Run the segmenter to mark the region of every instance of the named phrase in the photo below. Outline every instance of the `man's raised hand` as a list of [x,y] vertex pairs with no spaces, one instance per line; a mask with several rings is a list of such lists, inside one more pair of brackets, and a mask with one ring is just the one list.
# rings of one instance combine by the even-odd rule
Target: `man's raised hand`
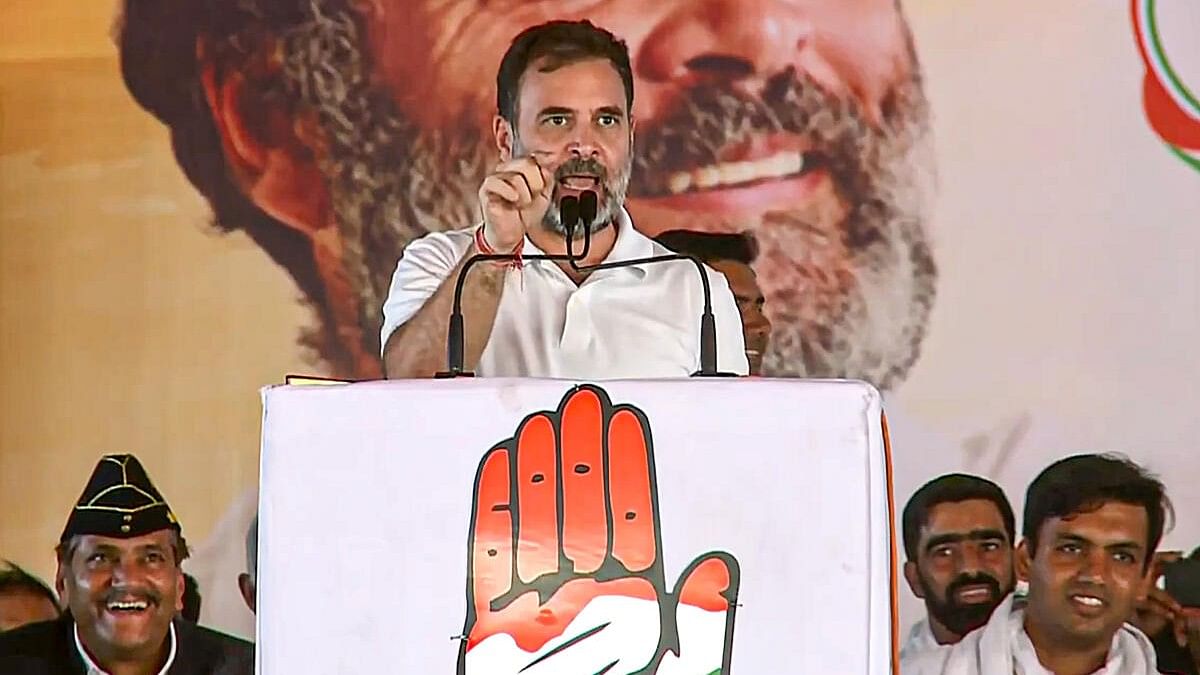
[[523,157],[500,163],[484,180],[479,191],[479,200],[483,210],[484,237],[488,244],[496,250],[505,252],[515,249],[528,231],[538,226],[547,210],[554,188],[553,174],[539,165],[533,157]]

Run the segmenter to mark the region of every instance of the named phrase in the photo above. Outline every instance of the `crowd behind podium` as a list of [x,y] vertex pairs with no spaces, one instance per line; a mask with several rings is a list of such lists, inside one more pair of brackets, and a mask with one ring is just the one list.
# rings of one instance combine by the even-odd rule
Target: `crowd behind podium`
[[[981,476],[950,474],[931,479],[908,499],[902,513],[903,575],[911,592],[923,600],[927,616],[908,629],[901,648],[901,673],[1142,674],[1194,675],[1200,671],[1200,606],[1184,606],[1158,583],[1171,566],[1190,560],[1200,567],[1200,547],[1189,554],[1157,549],[1174,516],[1162,482],[1124,456],[1087,454],[1060,459],[1041,472],[1028,487],[1020,532],[1007,496],[999,486]],[[253,645],[196,625],[202,591],[181,567],[189,552],[179,523],[135,456],[103,456],[69,515],[56,550],[58,569],[53,586],[10,563],[0,574],[0,671],[7,674],[64,673],[253,673]],[[246,571],[226,581],[237,587],[250,611],[256,611],[258,518],[246,533]]]
[[[902,674],[958,673],[1091,674],[1114,675],[1157,672],[1194,675],[1200,667],[1200,600],[1180,589],[1159,587],[1163,576],[1200,581],[1200,547],[1185,560],[1181,551],[1158,551],[1163,533],[1175,516],[1163,484],[1137,464],[1122,456],[1089,454],[1067,457],[1046,467],[1027,487],[1019,538],[1014,514],[1004,490],[984,477],[953,473],[932,479],[913,494],[903,509],[904,577],[912,593],[923,600],[927,617],[910,628],[901,651]],[[1173,565],[1185,571],[1181,574],[1169,572]]]

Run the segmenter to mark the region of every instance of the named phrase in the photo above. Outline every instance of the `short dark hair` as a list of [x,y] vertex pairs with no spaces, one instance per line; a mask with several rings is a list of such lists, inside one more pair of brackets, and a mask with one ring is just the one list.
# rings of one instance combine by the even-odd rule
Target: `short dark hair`
[[46,583],[9,560],[4,560],[7,569],[0,569],[0,595],[23,592],[42,596],[49,600],[56,610],[61,613],[61,609],[57,595]]
[[202,599],[196,579],[190,575],[185,573],[184,575],[184,591],[182,599],[183,608],[180,612],[183,618],[196,624],[199,620]]
[[1022,534],[1028,540],[1030,557],[1036,553],[1040,528],[1047,520],[1095,511],[1108,502],[1118,502],[1143,507],[1149,520],[1144,567],[1148,567],[1160,541],[1169,515],[1173,518],[1173,509],[1161,481],[1127,458],[1113,454],[1080,454],[1057,461],[1042,471],[1029,486],[1026,495]]
[[919,556],[919,542],[921,531],[928,523],[930,513],[937,505],[972,500],[985,500],[993,503],[1001,515],[1010,545],[1015,541],[1015,517],[1011,505],[1003,491],[997,484],[985,478],[961,473],[953,473],[938,477],[926,483],[914,493],[905,506],[902,517],[902,525],[905,553],[909,561],[916,561]]
[[736,234],[701,232],[682,230],[673,230],[662,233],[653,239],[674,252],[692,255],[707,263],[722,260],[730,260],[750,265],[758,256],[758,244],[751,233]]
[[571,64],[590,59],[604,59],[610,62],[621,78],[625,92],[627,110],[631,112],[633,104],[633,77],[627,45],[610,32],[596,26],[587,20],[575,21],[555,20],[528,28],[515,37],[501,61],[497,76],[497,112],[508,122],[515,125],[518,114],[519,92],[521,80],[532,63],[539,60],[544,61],[538,69],[542,72],[550,72]]

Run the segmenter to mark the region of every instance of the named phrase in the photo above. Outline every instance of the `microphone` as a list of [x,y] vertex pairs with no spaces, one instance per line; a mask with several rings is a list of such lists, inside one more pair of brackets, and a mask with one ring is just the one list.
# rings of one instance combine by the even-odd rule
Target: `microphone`
[[[455,281],[454,295],[447,333],[447,370],[435,373],[435,378],[442,379],[460,377],[473,377],[475,373],[465,370],[465,336],[464,317],[462,311],[462,296],[468,274],[472,267],[481,262],[491,261],[500,262],[513,262],[519,260],[544,260],[567,261],[573,264],[585,258],[590,248],[590,241],[585,241],[584,250],[578,254],[578,259],[573,259],[569,248],[567,255],[538,254],[528,255],[513,253],[475,254],[466,260]],[[568,231],[572,230],[575,222],[580,218],[580,198],[569,195],[562,198],[559,203],[560,215],[564,223],[572,223],[568,227]],[[592,195],[592,220],[595,216],[595,193],[587,192]]]
[[[698,271],[702,286],[703,306],[700,322],[700,368],[692,377],[733,377],[737,375],[718,371],[715,317],[712,312],[710,283],[702,261],[693,255],[676,253],[589,265],[579,265],[590,253],[592,226],[598,212],[598,198],[594,191],[583,191],[578,198],[570,195],[563,197],[559,203],[561,221],[565,230],[566,255],[475,254],[464,263],[455,282],[455,289],[447,336],[447,371],[436,373],[437,378],[471,377],[475,374],[464,369],[464,321],[461,304],[463,290],[469,269],[481,261],[514,261],[518,259],[529,259],[564,261],[576,272],[584,272],[682,260],[691,261]],[[577,253],[573,250],[574,231],[578,223],[583,225],[583,249]]]

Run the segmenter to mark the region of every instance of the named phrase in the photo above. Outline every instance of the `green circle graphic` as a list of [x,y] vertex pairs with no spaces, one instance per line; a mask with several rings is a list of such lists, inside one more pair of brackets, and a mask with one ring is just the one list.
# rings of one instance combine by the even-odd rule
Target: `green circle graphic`
[[[1191,93],[1171,67],[1163,49],[1157,25],[1155,7],[1158,0],[1147,0],[1147,21],[1150,37],[1151,47],[1172,85],[1194,108],[1193,113],[1200,116],[1200,101]],[[1190,163],[1196,161],[1189,157]]]

